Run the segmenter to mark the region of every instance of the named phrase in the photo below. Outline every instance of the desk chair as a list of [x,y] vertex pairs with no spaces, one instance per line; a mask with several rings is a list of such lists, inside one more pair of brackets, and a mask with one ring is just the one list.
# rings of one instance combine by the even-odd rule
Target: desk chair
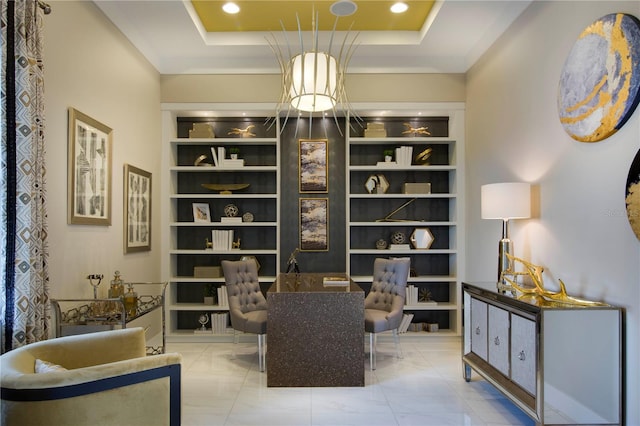
[[259,286],[257,265],[254,259],[237,261],[222,261],[221,263],[227,288],[230,318],[232,327],[234,331],[234,344],[238,343],[238,332],[258,334],[258,350],[260,371],[264,373],[266,361],[265,338],[267,330],[267,302]]
[[373,280],[370,292],[365,299],[365,332],[370,333],[370,364],[371,370],[376,370],[376,349],[377,333],[392,330],[398,359],[403,357],[399,342],[398,331],[403,315],[403,309],[405,301],[405,292],[410,266],[410,258],[404,258],[388,259],[378,258],[374,262]]

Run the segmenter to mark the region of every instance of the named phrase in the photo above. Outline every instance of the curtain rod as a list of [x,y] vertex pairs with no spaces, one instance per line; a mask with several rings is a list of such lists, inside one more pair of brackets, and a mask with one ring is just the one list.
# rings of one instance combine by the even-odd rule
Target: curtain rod
[[43,10],[45,15],[46,15],[50,14],[52,10],[51,6],[47,3],[43,2],[45,1],[38,0],[37,2],[39,7]]

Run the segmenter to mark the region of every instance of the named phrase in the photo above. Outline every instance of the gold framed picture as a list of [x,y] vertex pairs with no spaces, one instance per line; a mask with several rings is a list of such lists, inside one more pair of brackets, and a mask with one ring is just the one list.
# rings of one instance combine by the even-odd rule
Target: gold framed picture
[[99,225],[107,226],[111,225],[111,201],[112,187],[111,183],[112,147],[112,129],[92,118],[72,108],[69,108],[68,127],[68,224]]
[[329,251],[329,202],[328,198],[299,198],[300,222],[300,251]]
[[152,177],[151,173],[125,163],[124,168],[124,198],[123,202],[124,210],[123,214],[124,220],[124,253],[151,251],[151,229]]
[[328,140],[324,139],[299,139],[299,193],[328,193]]

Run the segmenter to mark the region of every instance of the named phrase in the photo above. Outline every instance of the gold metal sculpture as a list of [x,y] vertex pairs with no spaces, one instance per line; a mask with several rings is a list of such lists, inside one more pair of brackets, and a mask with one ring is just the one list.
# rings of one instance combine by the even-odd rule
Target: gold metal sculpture
[[428,127],[424,126],[423,127],[413,128],[410,123],[403,123],[406,128],[408,129],[401,133],[403,134],[420,135],[430,135],[430,132],[428,131]]
[[428,165],[429,163],[429,159],[432,153],[432,148],[430,147],[424,150],[417,155],[416,156],[414,160],[416,164],[424,165]]
[[220,191],[220,194],[230,194],[234,191],[236,191],[248,188],[251,185],[247,183],[235,184],[232,183],[228,184],[221,184],[205,183],[200,185],[207,189],[216,191]]
[[[509,261],[509,268],[502,272],[501,279],[507,282],[522,294],[519,299],[541,298],[546,301],[555,302],[562,304],[576,305],[581,306],[608,306],[608,304],[576,298],[568,295],[566,291],[566,287],[563,281],[559,279],[560,290],[556,292],[545,289],[542,276],[544,269],[541,265],[536,265],[507,253],[505,253]],[[529,277],[534,287],[523,287],[517,283],[518,276],[524,276]],[[521,263],[525,270],[520,272],[515,271],[515,266],[516,262]]]
[[228,135],[239,135],[244,138],[245,137],[249,137],[256,136],[255,134],[251,132],[251,129],[255,127],[255,125],[251,124],[252,125],[248,125],[245,129],[236,128],[232,128],[228,133]]

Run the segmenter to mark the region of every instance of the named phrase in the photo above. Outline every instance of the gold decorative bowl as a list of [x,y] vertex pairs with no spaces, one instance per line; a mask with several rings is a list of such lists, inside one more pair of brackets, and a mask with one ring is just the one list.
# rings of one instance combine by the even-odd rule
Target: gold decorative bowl
[[230,194],[234,191],[236,191],[248,188],[251,185],[247,183],[242,183],[240,184],[202,184],[202,188],[203,187],[210,190],[219,191],[220,194]]

